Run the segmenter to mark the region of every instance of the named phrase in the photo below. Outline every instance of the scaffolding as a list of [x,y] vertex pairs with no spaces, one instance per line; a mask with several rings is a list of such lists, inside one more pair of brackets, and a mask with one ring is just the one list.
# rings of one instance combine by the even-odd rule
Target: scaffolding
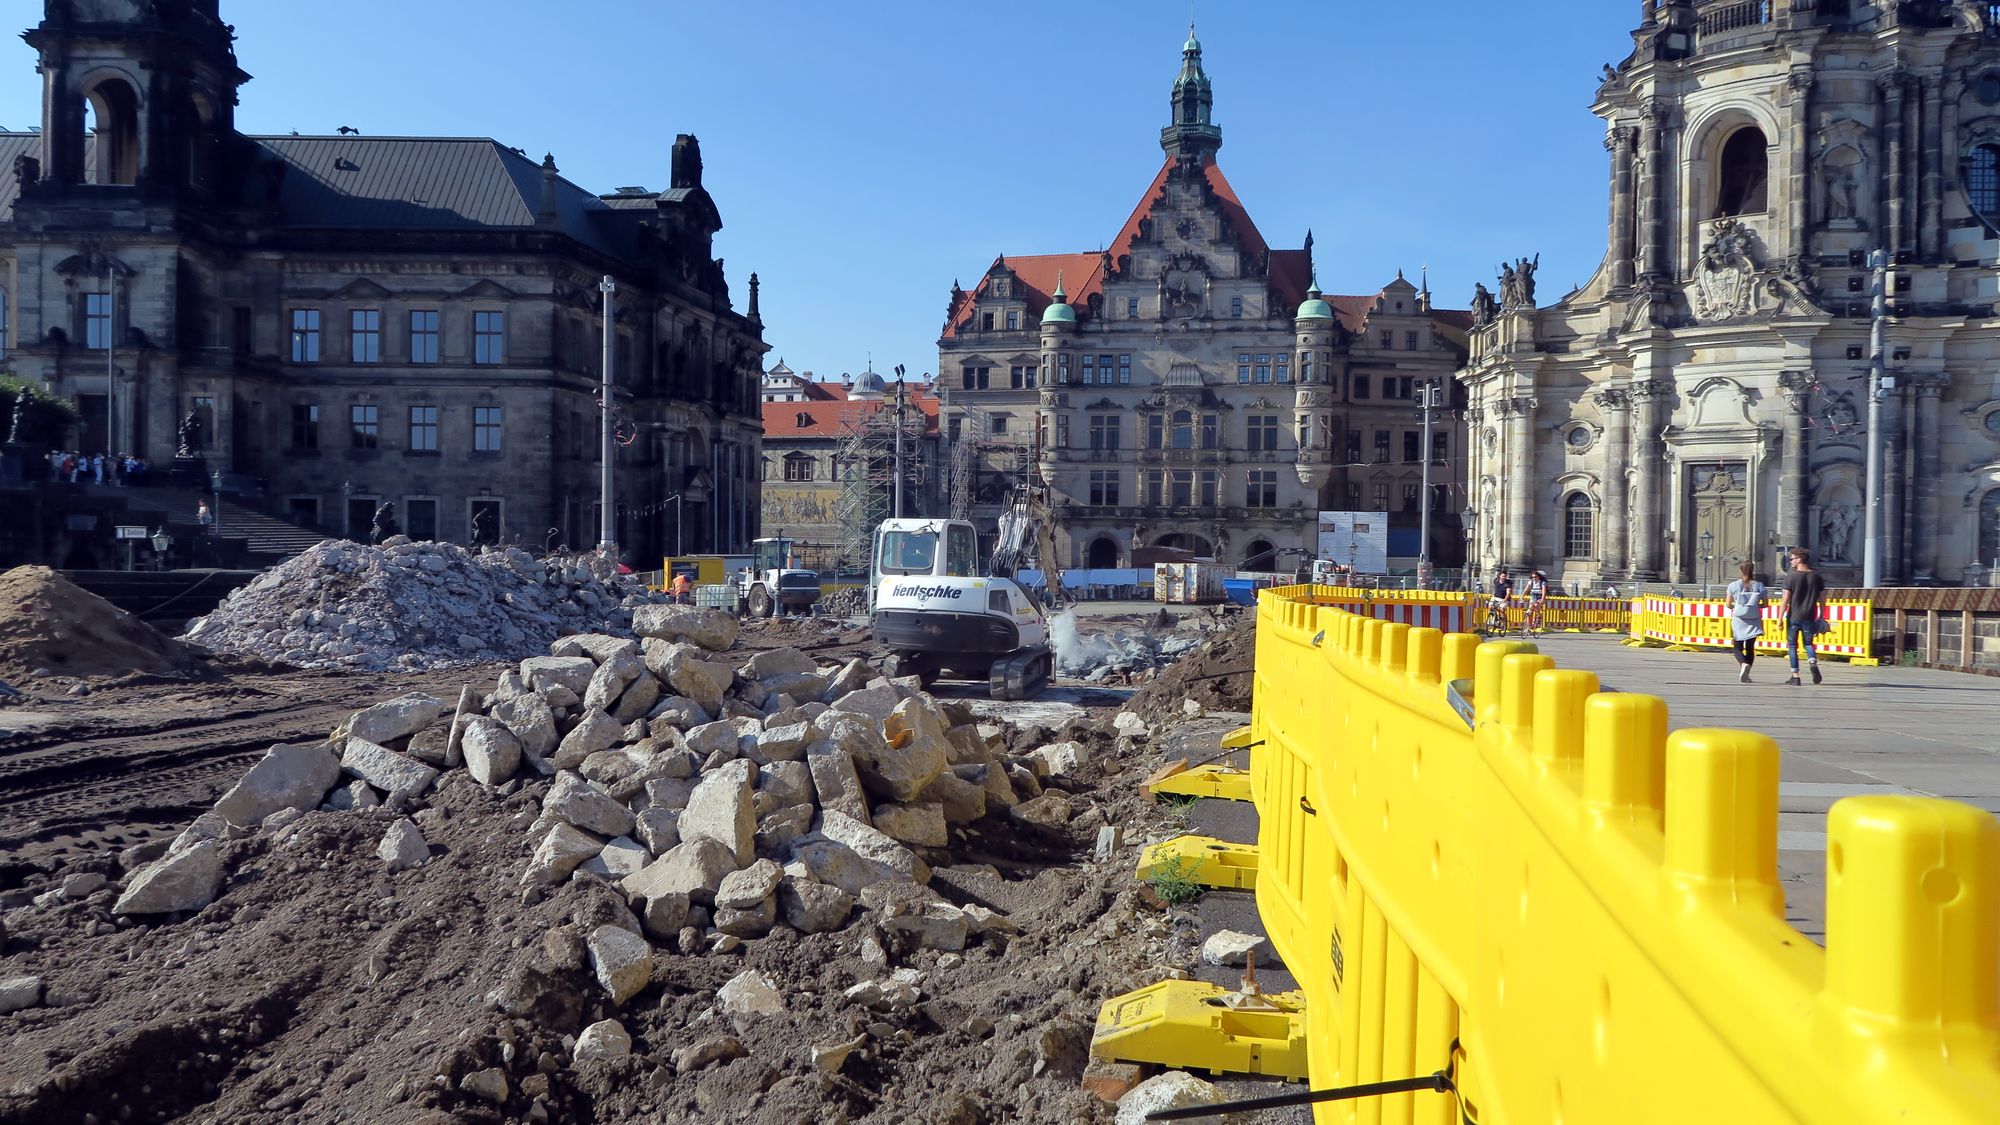
[[841,487],[835,507],[835,520],[839,529],[839,559],[847,567],[866,567],[875,528],[891,515],[897,472],[898,431],[900,427],[905,515],[916,514],[932,474],[931,461],[924,456],[925,414],[915,407],[899,410],[894,403],[885,403],[884,408],[844,423],[836,454],[836,471]]

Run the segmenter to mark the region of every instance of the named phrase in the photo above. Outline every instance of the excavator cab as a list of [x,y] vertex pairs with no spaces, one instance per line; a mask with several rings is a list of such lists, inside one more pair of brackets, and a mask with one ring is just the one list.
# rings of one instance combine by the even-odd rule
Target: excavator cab
[[892,676],[916,675],[928,681],[947,672],[990,679],[995,699],[1026,699],[1048,682],[1054,668],[1047,643],[1047,620],[1039,603],[1000,565],[981,567],[975,527],[962,519],[890,519],[878,526],[871,554],[871,621],[877,643],[889,651],[885,668]]

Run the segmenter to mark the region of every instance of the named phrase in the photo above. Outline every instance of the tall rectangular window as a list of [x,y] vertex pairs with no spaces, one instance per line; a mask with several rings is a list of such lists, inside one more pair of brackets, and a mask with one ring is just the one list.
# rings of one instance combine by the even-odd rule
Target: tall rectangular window
[[1291,382],[1290,367],[1290,354],[1277,354],[1275,358],[1275,382],[1282,384]]
[[381,362],[381,311],[373,309],[351,310],[350,321],[350,343],[351,361],[356,364],[372,364]]
[[1406,512],[1414,512],[1418,510],[1421,487],[1417,482],[1406,482],[1401,486],[1402,502],[1402,510]]
[[1023,389],[1026,385],[1026,367],[1022,365],[1013,365],[1010,369],[1010,386],[1014,389]]
[[1272,355],[1268,353],[1259,353],[1256,357],[1254,372],[1254,383],[1259,384],[1269,384],[1272,379]]
[[1216,507],[1219,501],[1220,473],[1216,470],[1202,470],[1197,474],[1198,502],[1202,507]]
[[1162,506],[1164,502],[1163,484],[1165,475],[1162,471],[1154,470],[1144,473],[1145,503],[1155,507]]
[[1405,463],[1415,463],[1421,460],[1420,448],[1421,436],[1417,431],[1405,431],[1403,437],[1403,459]]
[[1353,392],[1352,397],[1357,400],[1371,399],[1371,376],[1364,374],[1356,374],[1353,378]]
[[1406,350],[1414,351],[1418,349],[1418,333],[1414,330],[1410,330],[1405,332],[1405,344]]
[[502,448],[503,413],[501,407],[476,407],[474,411],[473,450],[481,452],[499,452]]
[[1252,508],[1277,508],[1277,470],[1250,470],[1247,475],[1246,506]]
[[1232,296],[1230,300],[1230,314],[1232,318],[1240,318],[1244,315],[1243,298],[1240,296]]
[[1383,429],[1376,429],[1374,433],[1374,461],[1379,464],[1388,462],[1390,455],[1390,431]]
[[297,363],[316,363],[320,361],[320,342],[321,322],[319,309],[293,309],[291,316],[291,361]]
[[356,404],[350,406],[350,415],[351,447],[355,449],[377,449],[379,445],[379,406]]
[[1169,503],[1176,507],[1189,507],[1193,505],[1194,474],[1192,470],[1174,470],[1169,472],[1170,496]]
[[1215,449],[1220,447],[1219,420],[1219,415],[1213,414],[1205,414],[1201,416],[1200,449]]
[[1056,415],[1056,429],[1054,447],[1060,449],[1068,449],[1070,442],[1070,418],[1066,415]]
[[1147,448],[1156,450],[1164,448],[1164,437],[1165,431],[1164,416],[1158,413],[1147,414]]
[[243,356],[251,354],[253,346],[253,315],[251,307],[236,306],[231,308],[231,346],[233,354]]
[[1038,366],[1034,365],[1026,366],[1025,373],[1026,387],[1032,389],[1037,385],[1037,379],[1039,372]]
[[1139,302],[1139,298],[1127,298],[1127,314],[1128,318],[1135,319],[1140,316]]
[[1371,488],[1372,498],[1371,511],[1385,512],[1389,510],[1389,482],[1377,480],[1373,483]]
[[1119,502],[1119,473],[1115,470],[1094,470],[1090,472],[1089,485],[1089,503],[1094,506],[1116,506]]
[[317,450],[319,446],[319,411],[317,403],[296,403],[291,406],[291,448],[298,450]]
[[438,451],[439,407],[432,405],[409,406],[409,449],[413,451],[428,451],[433,452]]
[[961,439],[963,418],[958,416],[954,416],[949,419],[948,428],[948,439],[954,443]]
[[982,331],[992,331],[994,327],[994,315],[991,311],[982,313]]
[[1118,356],[1119,366],[1118,381],[1120,385],[1129,385],[1131,381],[1131,362],[1132,358],[1130,354],[1122,354]]
[[498,311],[474,312],[474,362],[480,364],[500,364],[505,362],[505,313]]
[[1432,434],[1432,447],[1431,458],[1435,461],[1447,460],[1449,456],[1449,434],[1440,432]]
[[1118,415],[1091,415],[1089,423],[1090,448],[1094,450],[1114,451],[1120,449],[1121,427],[1121,420]]
[[1248,385],[1251,381],[1251,366],[1252,356],[1247,353],[1239,353],[1238,358],[1238,382],[1242,385]]
[[1248,449],[1253,452],[1262,451],[1274,451],[1279,448],[1278,431],[1278,417],[1274,415],[1268,416],[1259,415],[1248,417]]
[[1020,327],[1020,312],[1017,310],[1008,310],[1005,315],[1006,321],[1006,328],[1010,331],[1018,330]]
[[1086,386],[1094,384],[1096,371],[1095,356],[1090,354],[1086,354],[1081,357],[1081,383]]
[[410,362],[414,364],[434,364],[439,362],[440,314],[438,310],[412,310],[409,315]]
[[87,349],[102,350],[109,347],[111,338],[111,296],[109,292],[94,292],[85,294],[85,345]]

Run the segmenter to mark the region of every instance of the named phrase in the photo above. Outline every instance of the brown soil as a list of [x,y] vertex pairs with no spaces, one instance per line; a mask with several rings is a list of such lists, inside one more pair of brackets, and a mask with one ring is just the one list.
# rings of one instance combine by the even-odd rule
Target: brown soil
[[1182,700],[1193,699],[1209,711],[1248,712],[1251,708],[1254,672],[1256,614],[1244,609],[1225,619],[1225,628],[1210,635],[1202,645],[1162,671],[1133,696],[1129,706],[1150,724],[1172,723],[1182,717]]
[[[26,899],[81,871],[120,875],[115,855],[73,847],[0,880],[9,936],[0,937],[0,977],[45,976],[48,1002],[0,1020],[0,1120],[11,1122],[143,1121],[232,1122],[496,1122],[524,1120],[538,1092],[552,1121],[972,1125],[1005,1122],[1109,1122],[1112,1112],[1077,1087],[1093,1022],[1103,999],[1158,978],[1174,921],[1143,902],[1130,868],[1145,834],[1172,828],[1171,814],[1136,792],[1160,754],[1108,736],[1109,707],[1057,736],[1083,735],[1097,752],[1091,780],[1073,786],[1075,817],[1061,838],[1035,838],[990,817],[957,835],[931,886],[956,902],[982,902],[1011,915],[1022,935],[979,938],[953,967],[936,951],[888,949],[886,966],[860,957],[876,926],[861,912],[839,933],[804,937],[780,929],[732,954],[657,952],[653,985],[613,1013],[580,954],[582,937],[626,908],[615,891],[587,880],[525,895],[517,883],[543,782],[490,793],[456,773],[413,814],[435,851],[424,867],[389,875],[373,851],[393,812],[310,813],[287,835],[257,834],[226,844],[228,877],[221,898],[193,916],[134,925],[110,915],[115,887],[63,905],[26,906]],[[840,990],[898,967],[920,971],[924,1001],[907,1011],[874,1014],[843,1002]],[[769,975],[786,1005],[780,1014],[730,1017],[714,1007],[716,989],[747,967]],[[614,1014],[635,1039],[631,1058],[573,1065],[568,1052],[577,1029]],[[682,1073],[671,1060],[676,1050],[724,1036],[740,1041],[742,1057]],[[511,1099],[496,1107],[459,1091],[462,1076],[491,1066],[506,1070]],[[812,1046],[860,1038],[862,1044],[834,1074],[812,1063]],[[1122,824],[1127,843],[1109,863],[1089,860],[1098,825]],[[532,1017],[511,1020],[496,1011],[490,995],[511,990],[540,998]],[[340,679],[323,676],[317,716],[292,697],[302,722],[324,724]],[[408,677],[371,685],[373,698],[444,685]],[[280,693],[271,679],[229,689]],[[199,703],[188,696],[164,712],[184,716]]]
[[78,587],[47,566],[21,566],[0,574],[0,678],[17,682],[41,671],[71,677],[104,677],[140,673],[163,675],[197,671],[203,666],[196,654],[124,611]]

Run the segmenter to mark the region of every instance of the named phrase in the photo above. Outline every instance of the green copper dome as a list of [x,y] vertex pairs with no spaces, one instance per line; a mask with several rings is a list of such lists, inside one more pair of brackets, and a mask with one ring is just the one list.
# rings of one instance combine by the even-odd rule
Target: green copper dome
[[1314,319],[1333,319],[1334,312],[1329,304],[1322,299],[1322,295],[1317,285],[1315,272],[1310,282],[1307,298],[1299,307],[1295,316],[1297,320]]
[[1052,303],[1043,311],[1042,320],[1043,325],[1059,323],[1073,325],[1077,324],[1074,310],[1067,302],[1059,271],[1056,285],[1052,295]]

